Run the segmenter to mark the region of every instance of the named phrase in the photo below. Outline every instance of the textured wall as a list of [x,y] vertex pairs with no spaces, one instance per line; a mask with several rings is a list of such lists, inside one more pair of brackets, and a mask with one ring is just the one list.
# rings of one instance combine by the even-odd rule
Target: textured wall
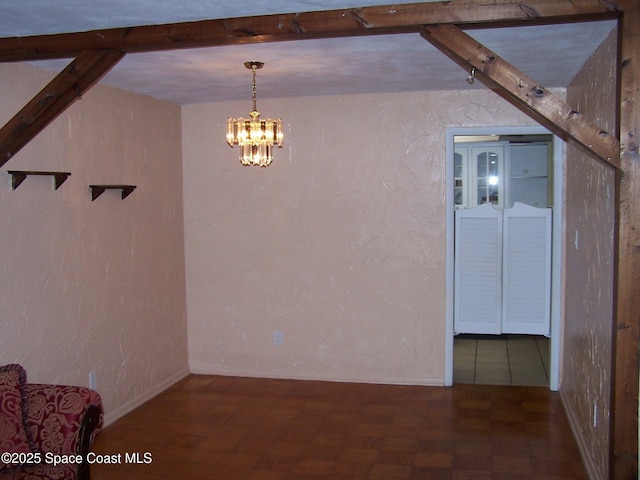
[[[224,139],[224,122],[228,116],[247,115],[250,101],[183,107],[183,151],[190,366],[194,372],[393,383],[444,384],[445,311],[445,127],[532,124],[530,120],[488,90],[474,91],[324,97],[258,102],[263,115],[282,116],[286,125],[285,148],[275,151],[276,158],[269,168],[243,167]],[[275,329],[284,332],[284,345],[274,346],[272,338]]]
[[[0,364],[19,362],[26,367],[30,381],[87,385],[89,371],[97,372],[98,390],[103,396],[108,422],[188,372],[184,278],[180,107],[98,85],[89,92],[0,170],[3,180],[0,191]],[[50,80],[50,73],[27,65],[0,64],[0,121],[2,125]],[[70,171],[72,176],[55,192],[50,177],[28,177],[17,190],[11,191],[9,169]],[[124,202],[117,192],[108,191],[92,203],[88,186],[92,183],[132,183],[138,187]]]
[[[609,440],[612,377],[613,288],[614,276],[613,237],[615,229],[615,179],[613,171],[574,148],[568,147],[566,168],[566,285],[563,375],[561,393],[593,478],[609,478],[608,470]],[[616,35],[614,31],[593,55],[568,88],[567,102],[587,117],[615,135],[615,79]]]

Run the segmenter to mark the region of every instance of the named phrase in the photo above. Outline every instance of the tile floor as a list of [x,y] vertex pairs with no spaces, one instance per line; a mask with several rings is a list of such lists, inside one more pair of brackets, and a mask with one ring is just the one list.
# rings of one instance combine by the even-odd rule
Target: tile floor
[[523,335],[467,335],[455,336],[454,343],[454,383],[497,385],[548,386],[549,382],[548,374],[549,370],[549,339],[543,336]]

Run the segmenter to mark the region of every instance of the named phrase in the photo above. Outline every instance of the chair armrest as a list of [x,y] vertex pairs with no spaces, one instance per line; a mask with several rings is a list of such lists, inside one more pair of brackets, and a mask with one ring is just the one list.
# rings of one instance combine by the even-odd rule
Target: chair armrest
[[92,404],[87,409],[82,422],[79,434],[79,452],[82,456],[83,460],[78,466],[78,480],[90,480],[90,464],[88,463],[87,456],[95,439],[102,425],[102,408]]
[[86,455],[102,426],[103,419],[101,399],[98,393],[87,388],[75,386],[32,384],[27,384],[27,427],[30,428],[34,446],[39,451],[45,453],[49,452],[62,455],[81,454]]

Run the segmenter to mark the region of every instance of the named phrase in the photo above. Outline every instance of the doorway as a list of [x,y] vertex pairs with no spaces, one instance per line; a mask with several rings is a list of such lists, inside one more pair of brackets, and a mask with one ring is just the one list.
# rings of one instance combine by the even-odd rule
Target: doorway
[[541,335],[490,335],[460,334],[454,338],[454,370],[453,383],[494,385],[549,386],[549,338]]
[[[509,344],[513,354],[517,346],[540,358],[548,386],[557,391],[559,382],[560,314],[560,286],[562,242],[562,216],[561,207],[553,211],[552,228],[556,233],[550,241],[550,252],[552,259],[549,269],[549,325],[546,330],[531,332],[537,335],[506,335],[513,332],[491,332],[497,335],[482,336],[483,332],[456,331],[454,323],[456,308],[455,291],[461,286],[455,282],[455,219],[457,210],[472,208],[483,204],[497,208],[508,208],[521,203],[543,208],[554,204],[562,206],[562,142],[543,127],[484,127],[480,128],[447,128],[446,150],[447,160],[446,222],[447,234],[447,313],[445,375],[445,385],[452,385],[454,381],[454,337],[458,346],[467,345],[456,350],[458,361],[472,350],[474,355],[486,355],[503,356],[508,364],[504,367],[508,373],[514,368],[509,366]],[[523,155],[548,145],[549,161],[531,160],[522,161]],[[516,144],[519,151],[513,162],[509,162],[509,153]],[[456,375],[460,379],[459,368]]]

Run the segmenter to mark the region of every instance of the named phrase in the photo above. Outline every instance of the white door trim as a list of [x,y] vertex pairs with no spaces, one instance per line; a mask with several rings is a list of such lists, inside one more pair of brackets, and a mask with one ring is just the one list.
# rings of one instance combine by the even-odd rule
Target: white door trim
[[[453,383],[454,303],[454,199],[453,171],[454,157],[454,135],[508,135],[551,134],[548,130],[541,126],[505,126],[501,127],[452,127],[446,129],[446,192],[445,196],[446,210],[446,293],[445,368],[445,385],[450,387]],[[563,199],[564,169],[563,144],[560,138],[554,137],[553,183],[554,201],[552,251],[551,335],[550,340],[550,390],[558,391],[560,384],[560,369],[562,318],[562,263],[563,253],[562,249],[564,234],[563,225],[564,203]]]

